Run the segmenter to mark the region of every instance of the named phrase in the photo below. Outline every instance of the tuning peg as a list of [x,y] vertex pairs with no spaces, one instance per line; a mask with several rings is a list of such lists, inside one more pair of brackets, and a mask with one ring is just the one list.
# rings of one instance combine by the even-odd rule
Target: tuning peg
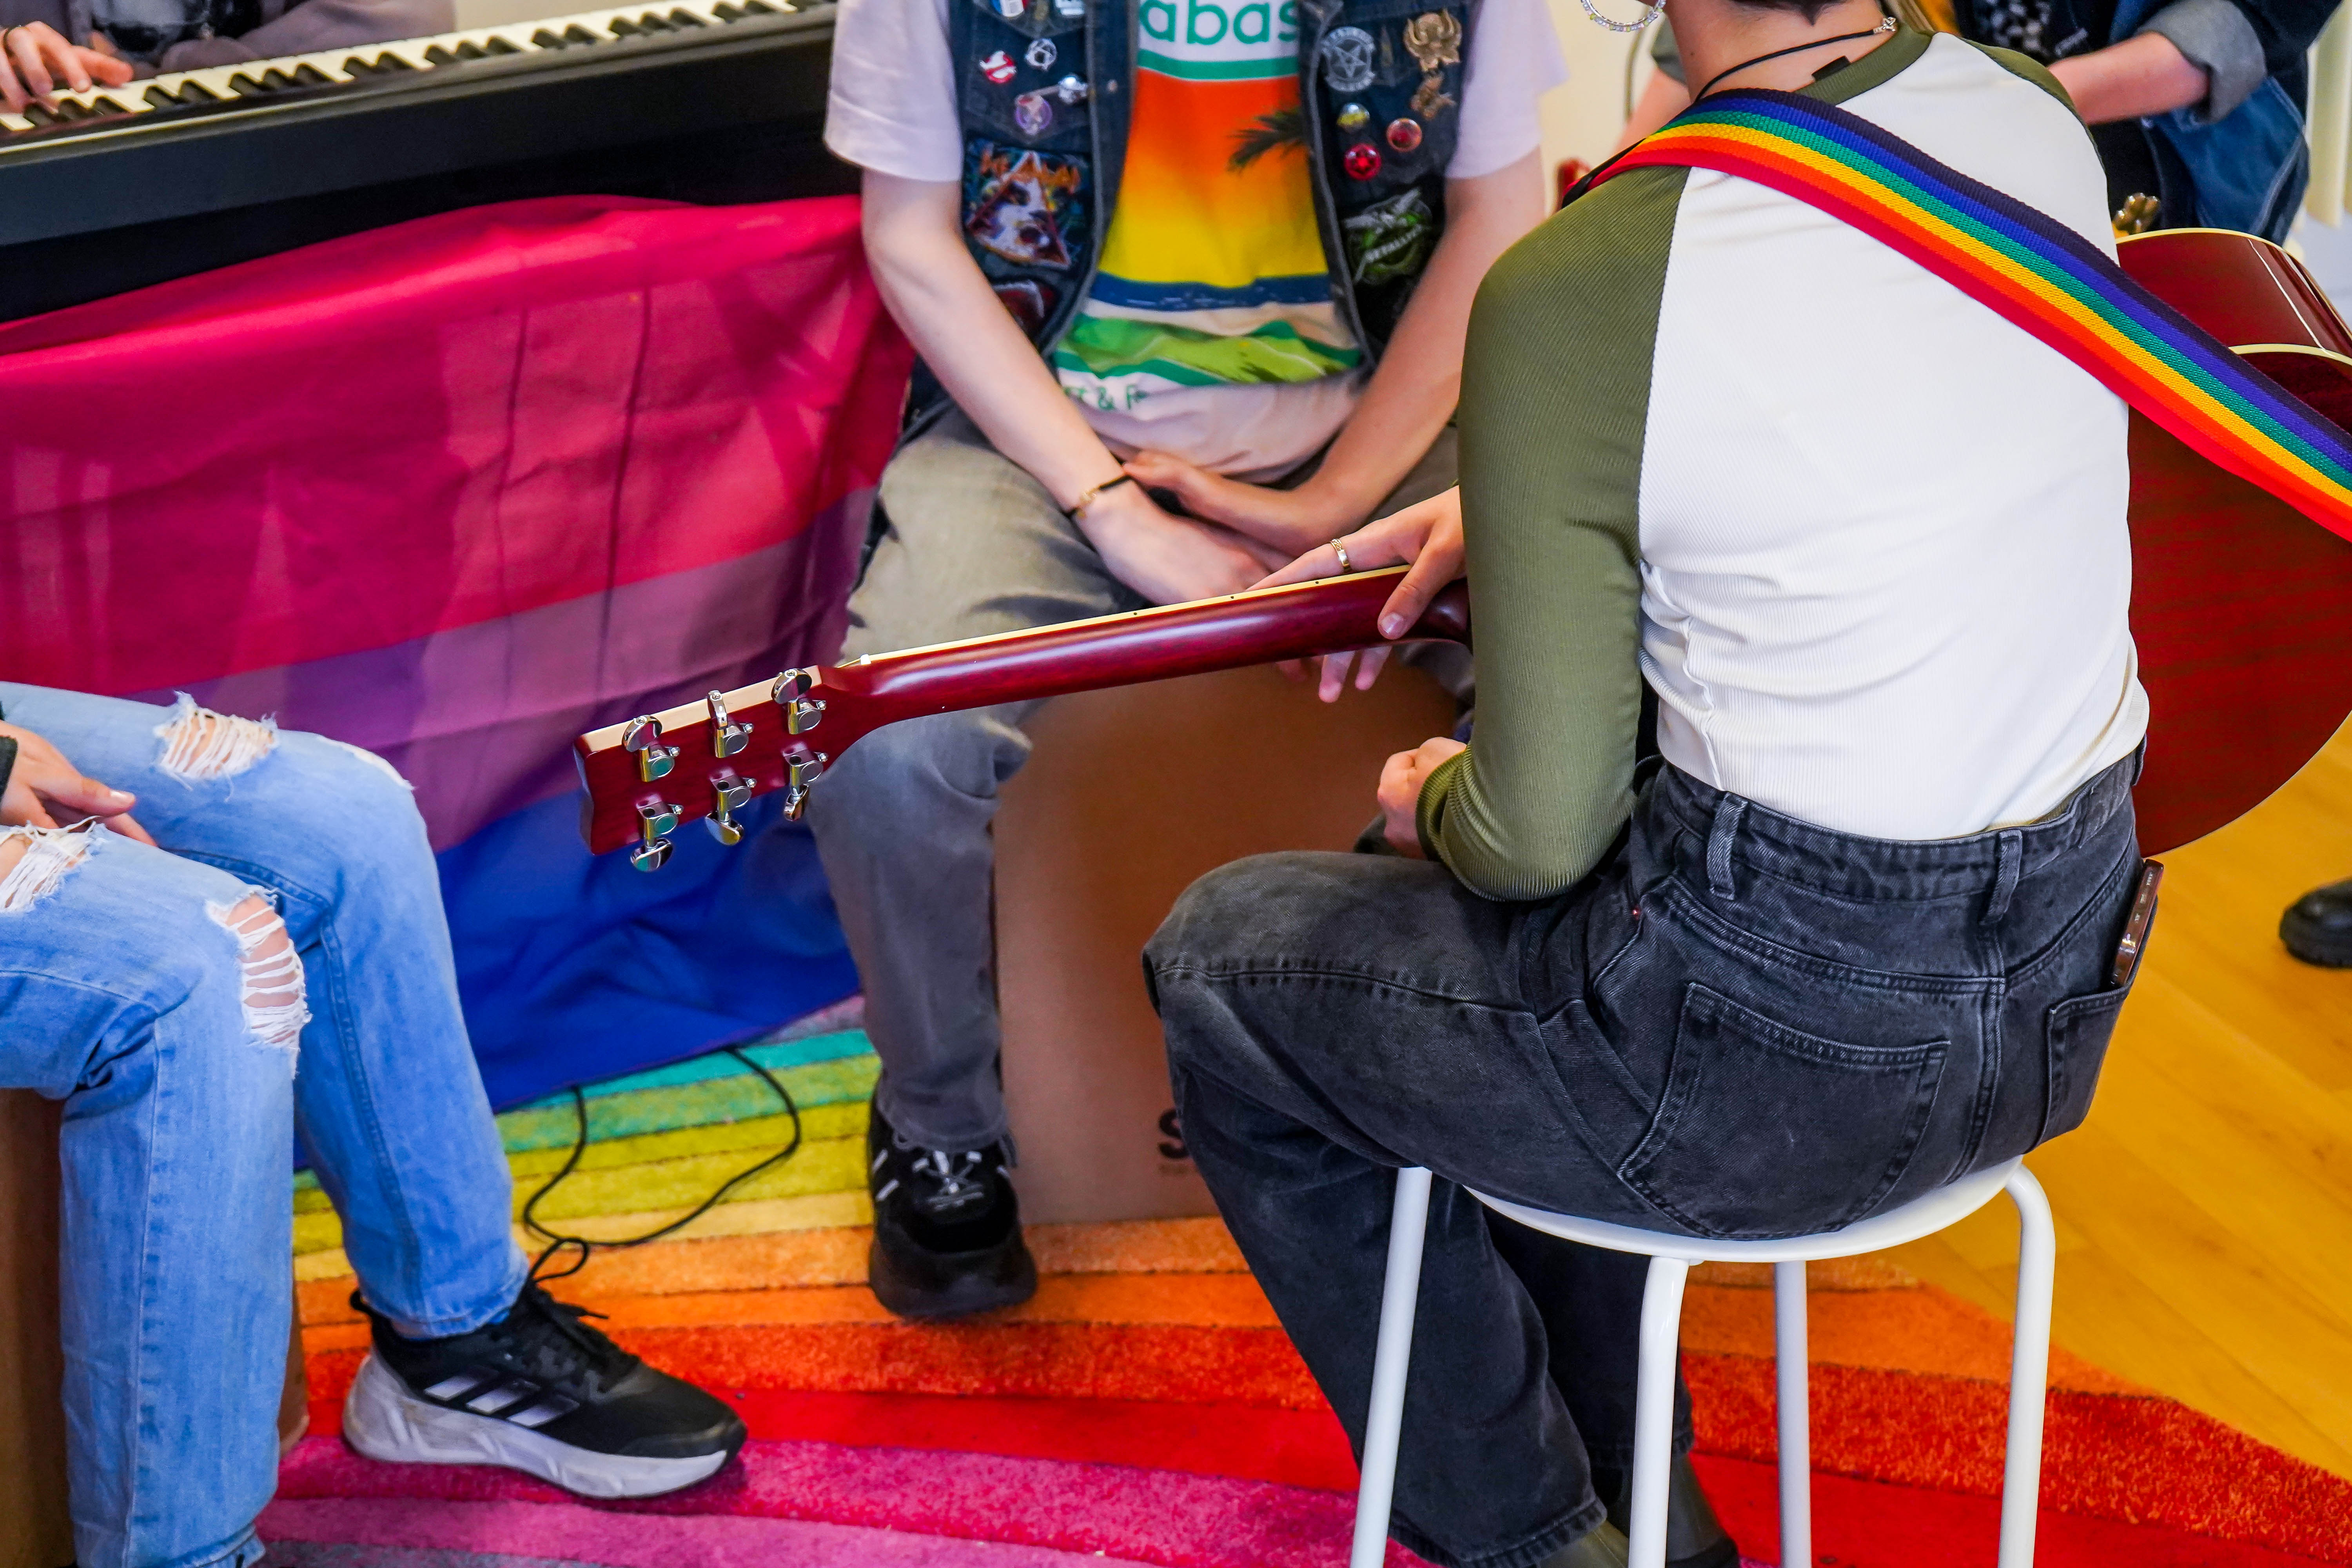
[[715,689],[708,693],[707,701],[711,715],[713,754],[720,759],[740,753],[748,745],[753,725],[747,721],[730,721],[722,692]]
[[751,797],[752,786],[750,783],[730,773],[713,776],[710,781],[714,794],[713,814],[705,820],[705,826],[719,843],[730,847],[740,844],[744,837],[743,828],[733,816]]
[[788,819],[797,821],[803,815],[810,786],[824,772],[828,759],[826,753],[803,752],[785,755],[786,786],[783,797],[783,811]]
[[641,842],[631,849],[631,863],[638,870],[649,872],[662,868],[670,856],[674,845],[667,837],[678,825],[678,809],[666,802],[658,801],[640,805],[636,807],[640,821]]
[[825,710],[825,703],[820,700],[807,699],[805,695],[815,685],[815,671],[810,668],[797,668],[785,671],[777,677],[772,689],[772,698],[784,714],[787,733],[795,735],[806,732],[817,727]]
[[663,731],[658,719],[651,716],[641,716],[629,721],[623,734],[622,747],[636,755],[641,782],[651,783],[667,776],[673,771],[678,749],[663,743]]

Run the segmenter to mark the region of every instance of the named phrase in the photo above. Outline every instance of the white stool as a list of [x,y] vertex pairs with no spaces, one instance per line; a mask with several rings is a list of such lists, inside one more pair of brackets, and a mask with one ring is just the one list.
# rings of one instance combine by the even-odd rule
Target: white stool
[[[1656,1233],[1525,1207],[1466,1189],[1479,1202],[1523,1226],[1572,1241],[1650,1258],[1641,1321],[1630,1568],[1664,1568],[1675,1378],[1684,1286],[1690,1265],[1706,1261],[1769,1262],[1774,1265],[1782,1568],[1811,1568],[1805,1262],[1863,1254],[1916,1240],[1956,1224],[2006,1190],[2019,1211],[2021,1235],[1998,1568],[2031,1568],[2036,1528],[2055,1245],[2052,1213],[2038,1181],[2016,1160],[1961,1180],[1899,1208],[1833,1232],[1779,1240],[1715,1241]],[[1380,1568],[1384,1560],[1432,1178],[1424,1167],[1398,1173],[1349,1568]]]

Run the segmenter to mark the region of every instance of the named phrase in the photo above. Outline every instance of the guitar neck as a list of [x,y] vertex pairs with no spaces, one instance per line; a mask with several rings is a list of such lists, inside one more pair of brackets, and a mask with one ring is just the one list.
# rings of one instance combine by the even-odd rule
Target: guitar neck
[[[851,744],[883,725],[915,718],[1381,645],[1377,616],[1406,571],[1401,567],[859,658],[845,665],[788,672],[777,681],[715,694],[730,729],[722,734],[707,699],[583,734],[573,749],[590,800],[583,828],[594,853],[635,844],[638,865],[654,869],[667,855],[666,834],[683,822],[707,817],[724,843],[730,812],[751,796],[784,789],[795,816],[803,793]],[[1443,590],[1406,636],[1412,639],[1469,641],[1467,590],[1458,582]]]
[[[919,716],[1145,682],[1363,647],[1382,642],[1376,617],[1405,570],[1402,567],[1283,588],[1173,605],[874,657],[823,671],[822,684],[856,701],[860,731]],[[1408,636],[1468,642],[1467,594],[1458,584],[1439,597]]]

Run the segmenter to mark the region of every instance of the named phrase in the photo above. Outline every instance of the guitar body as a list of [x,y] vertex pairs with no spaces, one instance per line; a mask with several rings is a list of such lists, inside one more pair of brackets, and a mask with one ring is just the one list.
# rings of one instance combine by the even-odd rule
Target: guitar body
[[[2352,545],[2263,490],[2214,466],[2137,411],[2130,416],[2131,523],[2135,558],[2131,624],[2151,709],[2151,743],[2136,801],[2142,847],[2151,855],[2205,835],[2257,805],[2316,754],[2352,710]],[[2124,270],[2338,426],[2352,428],[2352,334],[2294,258],[2267,241],[2229,230],[2162,230],[2120,242]]]

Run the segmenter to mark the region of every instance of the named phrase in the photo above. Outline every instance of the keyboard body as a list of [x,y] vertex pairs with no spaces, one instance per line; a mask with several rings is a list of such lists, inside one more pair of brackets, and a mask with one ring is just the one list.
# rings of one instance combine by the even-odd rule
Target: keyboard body
[[678,0],[171,75],[58,98],[34,115],[0,115],[0,319],[13,319],[382,225],[465,206],[538,195],[596,193],[724,203],[854,190],[856,173],[824,153],[820,142],[835,6],[822,0]]

